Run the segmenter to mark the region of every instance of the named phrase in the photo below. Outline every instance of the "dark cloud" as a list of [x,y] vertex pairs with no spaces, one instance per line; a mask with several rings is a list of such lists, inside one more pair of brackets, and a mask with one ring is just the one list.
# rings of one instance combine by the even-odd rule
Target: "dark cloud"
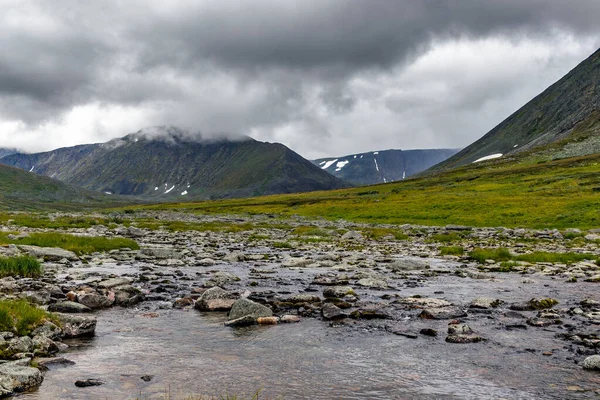
[[[248,133],[259,139],[282,141],[308,156],[324,155],[331,149],[353,152],[381,147],[463,146],[485,133],[484,129],[526,100],[575,65],[576,61],[600,45],[599,2],[595,0],[508,0],[498,1],[462,0],[371,0],[367,1],[311,0],[296,2],[258,0],[246,1],[172,1],[145,0],[86,2],[74,0],[0,0],[3,33],[0,37],[0,122],[2,140],[19,141],[14,145],[49,148],[76,142],[110,139],[151,125],[177,125],[190,131]],[[522,55],[517,68],[511,59],[514,51]],[[498,51],[507,58],[497,59]]]

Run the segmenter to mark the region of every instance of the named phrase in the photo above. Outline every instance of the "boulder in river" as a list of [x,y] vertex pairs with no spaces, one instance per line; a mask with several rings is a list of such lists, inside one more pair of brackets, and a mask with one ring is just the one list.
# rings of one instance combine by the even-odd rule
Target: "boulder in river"
[[77,296],[77,301],[81,304],[85,305],[91,309],[96,309],[107,308],[111,306],[114,302],[114,297],[112,301],[107,297],[97,293],[82,293]]
[[261,304],[255,302],[246,298],[240,298],[232,305],[231,310],[228,316],[228,320],[233,320],[241,318],[249,315],[256,319],[260,317],[270,317],[274,315],[271,309]]
[[205,291],[195,303],[195,309],[202,311],[229,311],[239,296],[239,295],[225,290],[219,287],[214,287]]
[[57,313],[64,333],[64,337],[69,338],[84,336],[89,336],[94,335],[97,321],[94,316],[84,316],[65,314],[61,313]]
[[467,314],[462,308],[454,306],[447,306],[449,307],[432,308],[424,309],[419,315],[420,318],[427,319],[432,319],[436,320],[449,319],[459,318],[467,316]]

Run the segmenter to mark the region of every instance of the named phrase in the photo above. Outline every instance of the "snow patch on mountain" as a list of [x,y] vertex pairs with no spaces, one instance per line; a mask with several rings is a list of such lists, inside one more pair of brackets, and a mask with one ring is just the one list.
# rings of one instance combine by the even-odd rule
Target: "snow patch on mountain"
[[374,157],[375,167],[376,165],[376,170],[379,172],[380,171],[378,165],[377,161]]
[[499,158],[503,156],[503,154],[501,153],[495,153],[497,154],[493,154],[486,156],[482,157],[472,162],[474,163]]
[[175,185],[172,186],[172,187],[165,191],[165,194],[167,194],[171,192],[175,187]]
[[337,162],[336,166],[336,170],[334,171],[338,172],[345,166],[350,162],[346,160],[343,161]]
[[330,167],[332,165],[338,161],[338,159],[333,159],[335,160],[332,160],[325,162],[324,166],[321,167],[321,169],[326,169]]

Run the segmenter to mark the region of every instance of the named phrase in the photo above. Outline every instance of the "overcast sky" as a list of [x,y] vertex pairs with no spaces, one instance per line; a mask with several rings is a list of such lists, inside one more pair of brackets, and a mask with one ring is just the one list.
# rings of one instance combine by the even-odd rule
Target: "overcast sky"
[[391,148],[463,147],[473,142],[600,47],[600,0],[512,0],[492,1],[470,0],[238,0],[174,1],[154,0],[100,1],[60,0],[0,0],[0,147],[17,147],[27,151],[39,151],[77,144],[106,141],[154,125],[172,125],[207,135],[222,134],[249,135],[258,140],[283,143],[309,159]]

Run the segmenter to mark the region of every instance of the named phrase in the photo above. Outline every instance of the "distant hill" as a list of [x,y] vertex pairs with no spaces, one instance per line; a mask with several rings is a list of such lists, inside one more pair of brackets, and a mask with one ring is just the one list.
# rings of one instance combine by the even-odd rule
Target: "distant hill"
[[12,154],[17,153],[17,150],[4,148],[0,148],[0,158],[1,158],[8,155]]
[[94,207],[123,204],[124,200],[72,186],[56,180],[31,173],[12,167],[0,165],[0,209],[5,210],[57,209],[79,209],[83,207]]
[[399,181],[424,170],[448,158],[457,153],[459,149],[427,149],[425,150],[386,150],[356,154],[341,157],[316,159],[312,161],[318,167],[343,180],[358,185],[363,185]]
[[0,162],[92,190],[111,194],[132,195],[158,200],[183,200],[191,198],[201,199],[231,197],[243,197],[282,193],[290,193],[341,188],[349,185],[323,171],[281,144],[260,142],[248,137],[237,140],[215,140],[191,139],[187,133],[174,127],[152,128],[152,137],[145,130],[105,143],[74,146],[36,154],[15,154],[2,158]]
[[600,152],[600,49],[562,78],[514,113],[484,136],[454,156],[432,168],[431,172],[449,169],[479,161],[534,152],[540,154],[546,159],[552,159],[586,155]]

